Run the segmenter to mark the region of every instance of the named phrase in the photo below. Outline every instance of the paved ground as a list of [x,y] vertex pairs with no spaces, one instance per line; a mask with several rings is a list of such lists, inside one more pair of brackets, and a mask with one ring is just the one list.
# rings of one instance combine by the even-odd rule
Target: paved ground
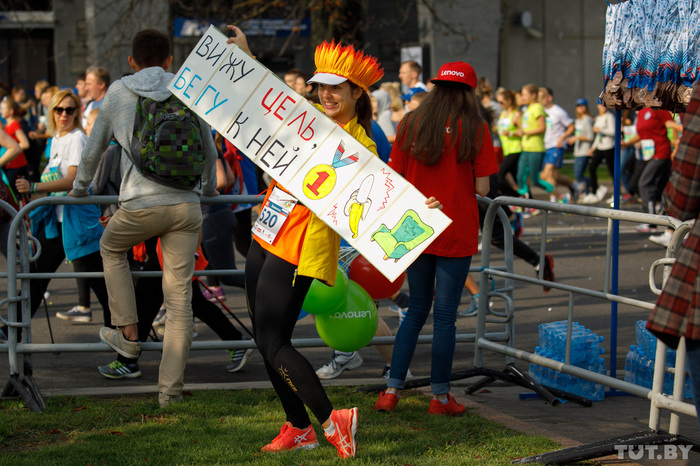
[[[463,395],[463,389],[475,380],[455,381],[453,393],[477,412],[522,431],[546,435],[566,446],[596,441],[642,430],[648,422],[649,402],[629,396],[610,397],[588,409],[569,402],[554,408],[537,399],[520,400],[519,394],[526,390],[501,384],[488,387],[473,395]],[[106,351],[102,353],[37,354],[32,357],[36,384],[46,397],[57,394],[155,392],[160,354],[153,352],[143,354],[140,362],[143,377],[131,380],[108,380],[98,374],[96,366],[110,362],[115,357]],[[563,214],[549,214],[547,252],[554,255],[557,281],[596,290],[603,289],[606,221]],[[541,287],[518,282],[515,293],[516,347],[533,352],[538,340],[537,327],[540,323],[566,319],[570,296],[556,290],[544,295]],[[229,374],[224,369],[229,357],[226,351],[193,351],[188,362],[185,381],[188,389],[268,386],[260,356],[255,352],[241,373]],[[648,241],[647,236],[636,233],[633,224],[621,223],[619,294],[648,301],[655,300],[648,286],[648,271],[654,260],[664,257],[664,250]],[[99,305],[93,296],[94,321],[90,324],[72,325],[55,317],[55,312],[68,309],[76,303],[75,280],[54,280],[49,287],[48,309],[54,340],[58,343],[81,342],[99,342],[97,332],[102,323]],[[610,304],[594,298],[577,295],[574,299],[576,320],[604,337],[607,364],[610,369]],[[647,319],[648,311],[621,304],[618,311],[617,377],[623,378],[625,353],[634,340],[634,321]],[[360,368],[345,373],[331,383],[354,384],[378,384],[384,362],[376,348],[367,348],[360,351],[365,363]],[[454,371],[473,368],[474,343],[459,343],[456,348]],[[421,377],[429,375],[430,346],[419,345],[411,367],[412,374]],[[226,286],[227,306],[248,326],[242,291]],[[36,344],[51,342],[43,309],[33,319],[33,339]],[[540,216],[527,220],[523,239],[538,250],[540,240]],[[326,348],[307,348],[302,350],[316,368],[324,364],[332,352]],[[293,338],[316,338],[317,334],[312,319],[307,317],[299,322]],[[681,417],[681,433],[700,441],[695,418]],[[398,316],[388,309],[389,302],[383,301],[379,312],[394,330],[398,324]],[[499,369],[506,363],[503,356],[486,352],[484,367]],[[475,318],[458,318],[458,333],[473,333]],[[197,322],[197,341],[216,339],[215,333]],[[516,259],[515,272],[534,277],[534,268]],[[7,377],[9,366],[5,356],[0,354],[0,373]],[[678,464],[697,463],[699,456],[691,453],[691,460],[672,462]],[[625,462],[614,457],[605,459],[605,464],[621,464]],[[495,253],[493,264],[503,263],[503,254]],[[669,464],[644,458],[640,464]],[[668,415],[663,415],[662,428],[668,428]],[[465,291],[462,306],[467,307],[470,299]],[[517,366],[525,371],[527,364],[518,361]],[[65,263],[61,271],[70,271],[71,267]],[[501,330],[498,325],[490,325],[489,330]],[[472,265],[479,265],[480,257],[476,256]]]

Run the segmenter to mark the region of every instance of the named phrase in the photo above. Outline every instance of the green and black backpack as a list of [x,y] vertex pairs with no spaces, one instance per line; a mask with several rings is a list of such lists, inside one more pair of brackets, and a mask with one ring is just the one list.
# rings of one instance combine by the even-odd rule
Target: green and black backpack
[[195,114],[176,97],[172,96],[164,101],[158,102],[149,98],[139,97],[137,105],[130,155],[131,160],[144,176],[160,184],[184,190],[193,190],[201,181],[205,158],[199,121]]

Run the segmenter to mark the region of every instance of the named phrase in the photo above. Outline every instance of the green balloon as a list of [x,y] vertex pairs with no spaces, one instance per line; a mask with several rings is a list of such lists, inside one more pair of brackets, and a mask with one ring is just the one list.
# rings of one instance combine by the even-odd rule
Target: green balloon
[[336,311],[342,307],[346,302],[348,291],[348,278],[343,268],[338,265],[335,286],[330,287],[316,279],[313,280],[302,306],[303,310],[309,313],[317,316],[331,313]]
[[341,308],[330,314],[321,315],[316,317],[316,327],[320,337],[330,347],[336,350],[346,352],[356,351],[366,346],[375,335],[378,323],[378,316],[377,309],[372,298],[359,284],[350,279],[346,304]]

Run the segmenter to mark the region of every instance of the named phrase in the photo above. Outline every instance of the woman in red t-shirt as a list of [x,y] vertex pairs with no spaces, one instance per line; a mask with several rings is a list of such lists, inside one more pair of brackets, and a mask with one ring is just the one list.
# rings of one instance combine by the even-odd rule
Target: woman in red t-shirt
[[450,395],[450,380],[455,343],[457,309],[473,255],[478,251],[479,218],[476,195],[485,196],[489,190],[489,175],[499,172],[488,127],[482,116],[474,90],[477,84],[476,74],[471,66],[461,61],[443,65],[437,77],[432,81],[435,85],[418,108],[405,116],[399,127],[397,136],[388,164],[429,198],[426,202],[431,208],[438,204],[453,222],[415,261],[407,270],[410,294],[409,308],[396,336],[387,388],[379,397],[374,409],[392,412],[398,401],[398,393],[404,386],[407,371],[414,352],[418,336],[429,314],[434,298],[431,385],[433,396],[429,410],[431,414],[455,415],[465,413],[465,407],[456,402]]
[[[25,112],[15,101],[8,97],[4,99],[0,104],[0,115],[6,122],[4,129],[7,134],[18,143],[22,151],[29,149],[30,145],[27,136],[21,128],[20,120]],[[13,182],[19,177],[26,176],[28,164],[24,152],[20,152],[17,156],[3,165],[0,165],[5,173],[12,189],[17,193]]]

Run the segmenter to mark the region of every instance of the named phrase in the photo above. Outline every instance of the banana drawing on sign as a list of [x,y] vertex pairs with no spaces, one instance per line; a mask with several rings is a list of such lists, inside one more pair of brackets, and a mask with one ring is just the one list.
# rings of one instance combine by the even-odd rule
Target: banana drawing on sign
[[374,179],[374,175],[368,175],[362,182],[357,190],[353,192],[350,198],[345,205],[344,214],[349,217],[349,225],[352,232],[352,237],[357,238],[360,220],[365,220],[373,202],[369,197]]
[[[428,209],[425,205],[426,197],[324,113],[290,88],[277,76],[234,44],[226,44],[227,37],[211,25],[173,78],[168,89],[288,191],[301,203],[338,233],[391,281],[395,280],[452,221],[438,209]],[[277,215],[285,214],[287,199],[278,199],[268,205],[269,217],[267,227],[273,232]]]

